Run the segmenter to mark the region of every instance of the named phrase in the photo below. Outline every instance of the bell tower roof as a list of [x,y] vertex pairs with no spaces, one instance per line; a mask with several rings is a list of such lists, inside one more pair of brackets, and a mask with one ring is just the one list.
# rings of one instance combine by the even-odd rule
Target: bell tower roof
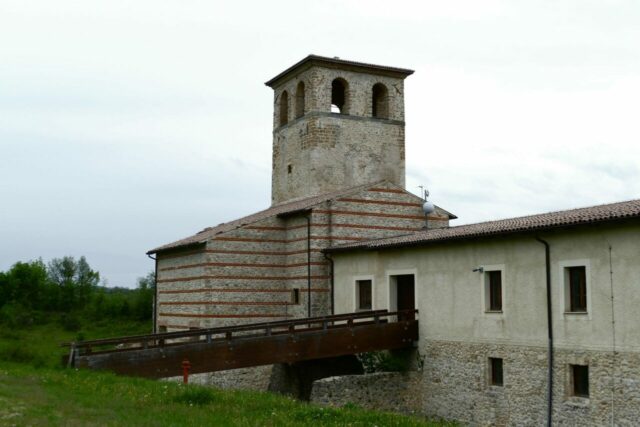
[[264,84],[274,89],[280,83],[285,80],[292,74],[301,72],[313,66],[319,66],[325,68],[342,69],[350,71],[391,77],[403,79],[414,73],[414,70],[407,69],[388,66],[371,64],[341,59],[337,57],[331,58],[311,54],[306,57],[277,75]]

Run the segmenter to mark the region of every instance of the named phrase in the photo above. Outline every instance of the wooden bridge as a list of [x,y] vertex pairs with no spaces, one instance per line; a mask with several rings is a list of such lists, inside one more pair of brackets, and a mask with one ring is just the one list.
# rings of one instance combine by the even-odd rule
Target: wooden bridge
[[70,348],[69,356],[65,356],[64,363],[73,367],[106,370],[125,375],[158,378],[183,375],[182,363],[187,359],[190,365],[190,373],[201,373],[279,363],[289,363],[349,355],[366,352],[411,347],[418,338],[417,309],[394,312],[378,310],[364,312],[223,327],[96,340],[62,344]]

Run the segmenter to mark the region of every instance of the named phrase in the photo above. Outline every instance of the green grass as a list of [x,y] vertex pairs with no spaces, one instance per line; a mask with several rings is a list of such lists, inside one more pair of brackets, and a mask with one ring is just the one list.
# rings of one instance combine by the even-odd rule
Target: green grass
[[363,410],[352,406],[340,409],[324,408],[300,402],[273,394],[243,391],[225,391],[193,385],[184,386],[178,383],[119,377],[113,374],[67,369],[38,368],[18,363],[0,362],[0,425],[58,425],[73,426],[77,425],[204,426],[301,426],[310,424],[323,426],[439,426],[443,424],[398,415]]
[[84,323],[80,332],[66,331],[55,321],[48,324],[19,329],[12,329],[0,324],[0,426],[9,425],[119,426],[123,425],[158,426],[302,426],[310,425],[345,426],[434,426],[449,425],[413,417],[364,410],[352,405],[337,409],[320,407],[273,394],[244,391],[226,391],[194,385],[185,386],[179,383],[122,377],[108,373],[61,368],[61,358],[67,351],[58,346],[60,342],[75,340],[79,332],[87,339],[99,338],[148,332],[149,325],[134,322]]
[[60,367],[63,354],[68,354],[69,349],[60,347],[60,343],[84,339],[94,339],[139,334],[151,333],[151,322],[115,321],[104,321],[94,322],[83,319],[79,331],[68,331],[61,327],[58,316],[51,316],[48,323],[14,329],[0,323],[0,360],[19,362],[39,367]]

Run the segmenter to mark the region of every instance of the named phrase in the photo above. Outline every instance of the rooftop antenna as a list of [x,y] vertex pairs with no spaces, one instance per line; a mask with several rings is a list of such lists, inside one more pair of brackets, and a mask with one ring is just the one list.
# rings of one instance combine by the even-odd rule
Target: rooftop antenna
[[429,191],[422,186],[420,186],[423,197],[424,202],[422,207],[425,215],[425,225],[424,230],[428,229],[428,216],[435,211],[435,205],[431,202],[426,199],[429,197]]

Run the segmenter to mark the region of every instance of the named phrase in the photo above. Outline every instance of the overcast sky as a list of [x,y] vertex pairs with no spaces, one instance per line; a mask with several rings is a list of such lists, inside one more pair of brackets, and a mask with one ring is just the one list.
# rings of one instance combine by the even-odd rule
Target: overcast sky
[[0,271],[20,260],[84,255],[112,286],[130,286],[154,267],[144,252],[213,225],[268,207],[270,199],[272,92],[262,83],[310,53],[415,69],[406,82],[407,188],[417,193],[420,183],[429,187],[434,202],[459,216],[458,224],[640,198],[640,1],[624,1],[376,1],[115,1],[0,1]]

